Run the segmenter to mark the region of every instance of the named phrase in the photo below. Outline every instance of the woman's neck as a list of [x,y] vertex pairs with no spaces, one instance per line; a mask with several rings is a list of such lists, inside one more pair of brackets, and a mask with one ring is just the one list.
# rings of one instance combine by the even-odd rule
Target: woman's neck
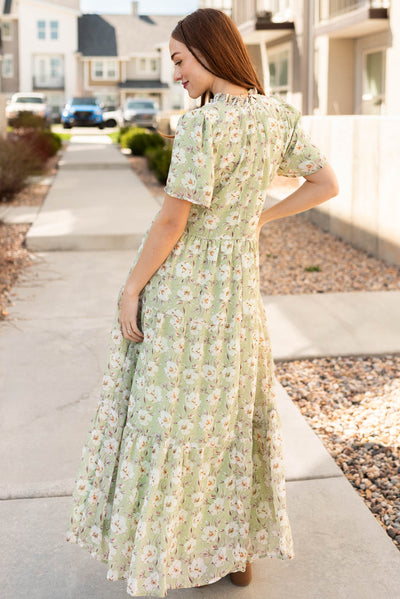
[[234,84],[228,81],[221,79],[216,78],[211,87],[211,92],[215,95],[218,93],[233,95],[241,96],[242,95],[248,95],[248,89]]

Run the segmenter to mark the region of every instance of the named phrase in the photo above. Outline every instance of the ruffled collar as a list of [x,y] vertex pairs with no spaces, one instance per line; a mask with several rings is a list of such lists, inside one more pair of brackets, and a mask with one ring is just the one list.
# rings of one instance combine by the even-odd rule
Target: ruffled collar
[[259,94],[256,88],[249,89],[247,94],[235,95],[227,93],[218,93],[214,95],[215,96],[209,102],[224,101],[244,102],[253,96]]

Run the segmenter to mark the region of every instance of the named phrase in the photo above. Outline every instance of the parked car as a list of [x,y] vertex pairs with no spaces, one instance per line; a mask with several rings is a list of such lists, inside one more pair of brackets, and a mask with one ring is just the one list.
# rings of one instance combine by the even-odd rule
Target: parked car
[[61,116],[61,121],[65,130],[74,126],[96,126],[102,129],[104,128],[103,115],[101,106],[97,99],[93,97],[73,97],[68,101],[63,110]]
[[23,112],[29,112],[35,115],[42,117],[47,121],[50,122],[50,111],[46,97],[43,93],[34,93],[36,92],[28,93],[20,92],[13,94],[9,103],[6,107],[6,115],[8,122],[17,117]]
[[136,99],[130,98],[125,103],[123,111],[123,123],[125,126],[130,125],[150,128],[155,129],[157,126],[157,115],[158,111],[153,101],[145,99]]
[[121,107],[109,106],[105,106],[103,110],[103,120],[105,127],[114,127],[119,126],[119,127],[123,126],[123,116]]

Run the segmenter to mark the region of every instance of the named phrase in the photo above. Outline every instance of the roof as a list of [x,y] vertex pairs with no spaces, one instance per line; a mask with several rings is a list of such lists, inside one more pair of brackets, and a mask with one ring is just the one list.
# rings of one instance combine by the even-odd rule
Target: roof
[[119,87],[122,88],[145,89],[143,88],[150,89],[157,89],[161,88],[165,89],[169,88],[169,84],[159,81],[161,80],[127,80],[119,83]]
[[181,16],[168,15],[136,16],[130,14],[110,15],[85,14],[78,18],[78,50],[84,56],[127,56],[136,53],[154,52],[158,45],[168,42],[171,33]]

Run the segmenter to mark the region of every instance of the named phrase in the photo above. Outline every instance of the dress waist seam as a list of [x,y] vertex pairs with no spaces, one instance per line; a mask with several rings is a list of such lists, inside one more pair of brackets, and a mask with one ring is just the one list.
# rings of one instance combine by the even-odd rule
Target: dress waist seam
[[195,232],[192,232],[186,231],[186,236],[188,236],[195,237],[200,239],[204,239],[208,241],[224,242],[239,241],[257,242],[257,238],[255,236],[253,237],[231,237],[227,238],[217,237],[207,237],[203,235],[200,235]]

